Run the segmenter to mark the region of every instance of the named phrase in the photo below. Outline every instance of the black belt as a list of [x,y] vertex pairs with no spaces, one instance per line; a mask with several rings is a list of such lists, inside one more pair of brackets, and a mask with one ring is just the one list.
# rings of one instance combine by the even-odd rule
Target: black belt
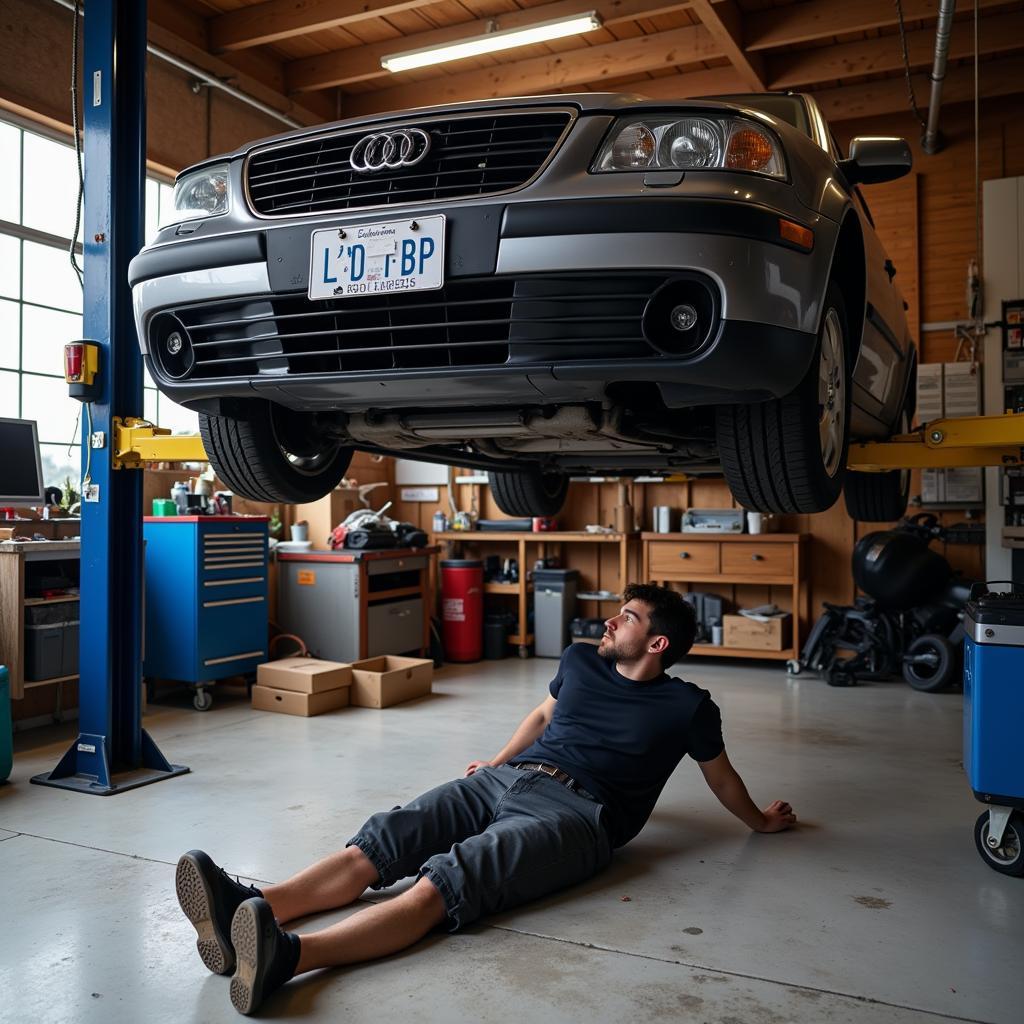
[[594,796],[586,790],[573,778],[568,773],[554,765],[547,763],[521,762],[510,762],[509,766],[520,770],[535,771],[545,774],[563,785],[571,791],[583,796],[588,799],[597,801]]

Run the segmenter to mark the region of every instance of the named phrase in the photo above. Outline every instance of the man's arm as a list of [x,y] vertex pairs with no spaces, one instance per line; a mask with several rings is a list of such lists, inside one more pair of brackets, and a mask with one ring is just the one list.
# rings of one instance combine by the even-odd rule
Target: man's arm
[[489,761],[474,761],[466,768],[465,776],[471,775],[480,767],[501,765],[518,755],[540,737],[551,720],[557,700],[549,695],[544,701],[530,712],[522,721],[509,741],[495,757]]
[[731,764],[724,749],[721,754],[711,760],[699,763],[706,782],[723,806],[753,830],[760,832],[777,832],[795,825],[796,817],[790,805],[783,801],[776,800],[762,811],[753,803],[741,778]]

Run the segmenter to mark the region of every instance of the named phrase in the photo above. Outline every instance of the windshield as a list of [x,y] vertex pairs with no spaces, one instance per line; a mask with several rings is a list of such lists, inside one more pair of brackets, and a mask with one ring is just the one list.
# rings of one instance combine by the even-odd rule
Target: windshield
[[775,94],[736,94],[704,97],[706,99],[740,104],[766,113],[793,126],[806,135],[813,138],[804,104],[798,96]]

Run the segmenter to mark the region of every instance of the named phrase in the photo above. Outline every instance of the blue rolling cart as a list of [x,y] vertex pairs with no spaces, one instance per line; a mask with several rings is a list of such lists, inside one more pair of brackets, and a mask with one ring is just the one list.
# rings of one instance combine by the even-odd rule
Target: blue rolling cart
[[988,807],[975,822],[975,840],[980,857],[994,870],[1012,876],[1024,876],[1024,753],[1021,746],[1024,717],[1024,587],[1012,584],[1009,593],[989,593],[987,583],[974,586],[965,612],[964,689],[964,764],[974,796]]
[[144,517],[145,558],[145,647],[143,670],[145,677],[179,680],[189,683],[195,691],[193,703],[197,710],[209,710],[213,700],[206,687],[219,678],[251,672],[268,657],[267,517],[182,516],[178,517]]

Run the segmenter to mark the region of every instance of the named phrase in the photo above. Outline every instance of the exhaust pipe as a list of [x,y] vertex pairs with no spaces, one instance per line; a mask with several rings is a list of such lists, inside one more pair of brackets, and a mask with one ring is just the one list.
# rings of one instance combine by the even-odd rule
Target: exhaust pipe
[[952,20],[956,5],[955,0],[940,0],[940,6],[937,25],[933,67],[930,77],[931,87],[926,128],[922,138],[922,147],[927,154],[933,155],[941,149],[943,141],[938,128],[938,121],[949,48]]

